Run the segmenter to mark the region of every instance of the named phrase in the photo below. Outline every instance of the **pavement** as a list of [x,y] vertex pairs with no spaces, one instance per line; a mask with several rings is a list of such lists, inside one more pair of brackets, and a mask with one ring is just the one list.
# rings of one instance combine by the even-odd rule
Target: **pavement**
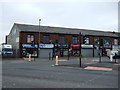
[[115,60],[111,61],[110,61],[108,57],[102,57],[101,62],[98,60],[101,60],[97,57],[91,58],[88,57],[84,58],[81,59],[81,67],[80,64],[79,58],[75,58],[73,57],[68,60],[67,58],[59,58],[59,65],[56,66],[60,66],[69,67],[79,68],[91,70],[103,70],[108,71],[113,70],[120,71],[120,66],[119,68],[120,65],[119,60],[118,58],[115,63]]

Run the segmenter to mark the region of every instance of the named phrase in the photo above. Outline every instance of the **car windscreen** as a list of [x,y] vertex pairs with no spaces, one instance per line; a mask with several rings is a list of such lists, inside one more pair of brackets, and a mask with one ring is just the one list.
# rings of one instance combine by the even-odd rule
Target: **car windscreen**
[[12,51],[12,49],[10,48],[6,48],[2,49],[2,51]]

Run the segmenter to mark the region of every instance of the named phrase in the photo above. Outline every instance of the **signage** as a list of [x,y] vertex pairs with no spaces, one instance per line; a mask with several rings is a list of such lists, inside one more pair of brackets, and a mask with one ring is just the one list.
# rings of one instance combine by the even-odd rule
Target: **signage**
[[104,45],[103,48],[112,48],[111,45]]
[[19,37],[17,37],[16,40],[16,42],[19,42]]
[[93,48],[93,45],[81,45],[82,48]]
[[42,48],[53,48],[55,46],[52,44],[39,44],[39,47]]
[[71,44],[71,46],[72,50],[76,49],[80,49],[80,44]]
[[[80,44],[71,44],[72,49],[80,49]],[[81,48],[93,48],[93,45],[87,45],[83,44],[82,43]]]
[[120,49],[120,45],[112,45],[112,48],[118,50]]
[[25,48],[37,48],[37,45],[32,46],[31,44],[22,44],[22,47]]
[[68,48],[69,45],[67,44],[55,44],[55,47],[62,48]]

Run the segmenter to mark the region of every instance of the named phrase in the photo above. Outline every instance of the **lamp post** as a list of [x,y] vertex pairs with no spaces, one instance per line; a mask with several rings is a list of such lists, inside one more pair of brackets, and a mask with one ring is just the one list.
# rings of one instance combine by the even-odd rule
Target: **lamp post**
[[79,49],[80,47],[79,52],[79,63],[81,68],[81,37],[82,33],[80,31],[79,36],[79,45],[80,43]]
[[67,46],[68,50],[68,61],[70,56],[69,54],[70,44],[70,43],[68,40],[68,48]]
[[[35,50],[35,45],[34,41],[33,40],[31,46],[33,46]],[[35,51],[34,49],[33,55],[34,53],[34,62],[35,60]]]
[[41,19],[39,19],[39,28],[38,35],[39,33],[38,38],[38,55],[39,57],[40,47],[39,48],[40,41],[40,25]]
[[101,63],[102,54],[103,46],[103,39],[99,38],[99,62]]

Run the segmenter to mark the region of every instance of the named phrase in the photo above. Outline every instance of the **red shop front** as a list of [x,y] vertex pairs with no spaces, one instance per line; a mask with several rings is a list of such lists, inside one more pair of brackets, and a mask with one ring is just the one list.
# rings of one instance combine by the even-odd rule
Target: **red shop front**
[[70,56],[76,56],[74,57],[79,56],[79,54],[80,44],[71,44],[70,47]]

